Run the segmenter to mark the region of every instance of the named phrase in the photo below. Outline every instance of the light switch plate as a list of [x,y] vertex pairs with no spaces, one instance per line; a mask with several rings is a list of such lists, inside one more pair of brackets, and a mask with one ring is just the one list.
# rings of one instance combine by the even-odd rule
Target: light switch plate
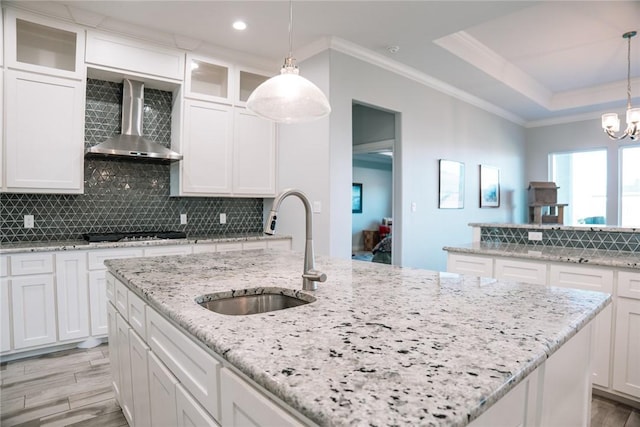
[[227,220],[226,213],[220,213],[219,220],[220,224],[226,224]]
[[180,224],[182,225],[186,225],[187,223],[187,214],[180,214]]

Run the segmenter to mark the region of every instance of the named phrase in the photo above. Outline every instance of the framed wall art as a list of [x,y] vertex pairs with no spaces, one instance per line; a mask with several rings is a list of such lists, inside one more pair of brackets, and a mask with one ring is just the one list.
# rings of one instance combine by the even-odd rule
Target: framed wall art
[[439,162],[439,202],[438,207],[441,209],[460,209],[464,208],[464,191],[465,169],[464,163],[441,159]]
[[500,192],[499,169],[495,167],[484,165],[479,165],[480,177],[480,192],[479,196],[480,200],[480,208],[491,207],[500,207]]
[[362,195],[363,187],[361,183],[352,183],[352,213],[362,213]]

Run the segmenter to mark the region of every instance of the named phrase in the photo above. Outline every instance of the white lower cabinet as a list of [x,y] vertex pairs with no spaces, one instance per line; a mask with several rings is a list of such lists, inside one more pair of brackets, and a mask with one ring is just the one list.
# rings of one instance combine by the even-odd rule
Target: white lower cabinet
[[90,335],[89,303],[89,295],[86,252],[66,252],[57,254],[55,258],[58,329],[58,337],[60,341],[85,338]]
[[107,307],[108,338],[110,358],[111,382],[115,398],[118,403],[121,404],[120,381],[119,347],[118,345],[117,330],[117,311],[113,305],[110,302]]
[[613,376],[613,389],[640,399],[640,299],[636,299],[617,297],[616,328],[614,353]]
[[466,255],[449,253],[447,263],[447,271],[452,273],[478,276],[483,277],[493,277],[493,258],[489,257],[483,257]]
[[[130,328],[125,319],[118,313],[116,316],[116,335],[118,363],[120,371],[119,380],[120,378],[120,405],[126,419],[130,426],[135,426],[134,411],[134,401],[131,362],[130,351],[129,334]],[[114,353],[111,357],[115,357]],[[110,355],[112,354],[110,349]]]
[[107,297],[107,287],[104,271],[89,271],[89,296],[90,316],[91,336],[102,336],[106,334],[108,330],[107,307],[108,298]]
[[511,259],[496,259],[494,267],[494,277],[499,280],[522,282],[546,286],[547,282],[547,266],[545,263],[541,263],[526,261],[519,261]]
[[149,379],[150,399],[151,424],[154,426],[177,426],[176,387],[178,381],[172,374],[151,351],[148,356],[149,365],[148,370]]
[[[614,270],[592,267],[551,264],[549,274],[549,283],[554,286],[597,291],[613,294],[614,278]],[[609,373],[611,363],[613,308],[613,304],[611,304],[597,316],[594,326],[594,340],[593,383],[603,387],[610,387],[610,377]]]
[[218,427],[218,424],[195,400],[186,390],[182,385],[176,383],[176,400],[177,422],[177,427]]
[[247,427],[278,426],[282,427],[291,426],[299,426],[300,422],[291,416],[286,412],[267,398],[229,369],[225,368],[221,373],[222,405],[223,410],[222,415],[222,427]]
[[54,343],[56,338],[55,293],[53,275],[38,275],[11,278],[11,297],[13,321],[13,331],[14,349],[20,349]]
[[129,338],[133,400],[134,404],[134,418],[136,427],[151,427],[149,388],[148,373],[148,356],[149,348],[133,329],[130,329]]
[[2,278],[0,281],[0,351],[3,352],[11,350],[11,322],[9,284],[8,279]]

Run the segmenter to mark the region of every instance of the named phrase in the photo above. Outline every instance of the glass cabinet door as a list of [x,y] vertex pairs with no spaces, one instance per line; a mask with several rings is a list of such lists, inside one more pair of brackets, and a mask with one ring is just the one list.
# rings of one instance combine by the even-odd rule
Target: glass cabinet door
[[186,78],[187,84],[186,97],[217,102],[227,103],[231,103],[231,93],[232,82],[231,65],[191,55],[187,55],[187,69]]

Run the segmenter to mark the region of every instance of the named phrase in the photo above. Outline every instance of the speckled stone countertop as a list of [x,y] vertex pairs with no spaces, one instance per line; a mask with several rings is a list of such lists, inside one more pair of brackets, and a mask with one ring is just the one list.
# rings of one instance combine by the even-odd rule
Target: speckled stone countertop
[[455,246],[443,246],[444,251],[471,254],[518,258],[534,260],[572,263],[621,268],[640,269],[640,255],[636,253],[610,250],[584,249],[543,246],[533,246],[518,244],[511,244],[495,242],[476,242]]
[[543,362],[610,302],[609,294],[551,287],[535,286],[357,261],[317,257],[315,266],[329,277],[313,294],[317,300],[309,304],[275,312],[243,316],[228,316],[209,311],[193,302],[197,297],[213,292],[278,286],[301,292],[302,254],[285,251],[259,251],[106,261],[108,269],[154,308],[241,371],[311,420],[321,425],[434,425],[463,426],[482,413]]
[[469,223],[468,225],[472,227],[495,228],[493,227],[502,228],[520,228],[529,229],[552,230],[567,230],[590,231],[617,232],[628,232],[633,233],[640,232],[640,228],[636,227],[627,227],[599,224],[592,224],[576,225],[572,226],[556,224],[525,224],[503,223]]
[[32,252],[36,252],[59,251],[116,248],[127,247],[141,247],[174,245],[199,244],[230,242],[238,242],[264,240],[283,239],[290,238],[290,236],[282,235],[275,235],[271,236],[260,233],[253,234],[241,234],[209,236],[195,236],[182,239],[158,239],[110,242],[89,243],[83,240],[51,241],[35,242],[13,243],[4,243],[0,245],[0,254]]

